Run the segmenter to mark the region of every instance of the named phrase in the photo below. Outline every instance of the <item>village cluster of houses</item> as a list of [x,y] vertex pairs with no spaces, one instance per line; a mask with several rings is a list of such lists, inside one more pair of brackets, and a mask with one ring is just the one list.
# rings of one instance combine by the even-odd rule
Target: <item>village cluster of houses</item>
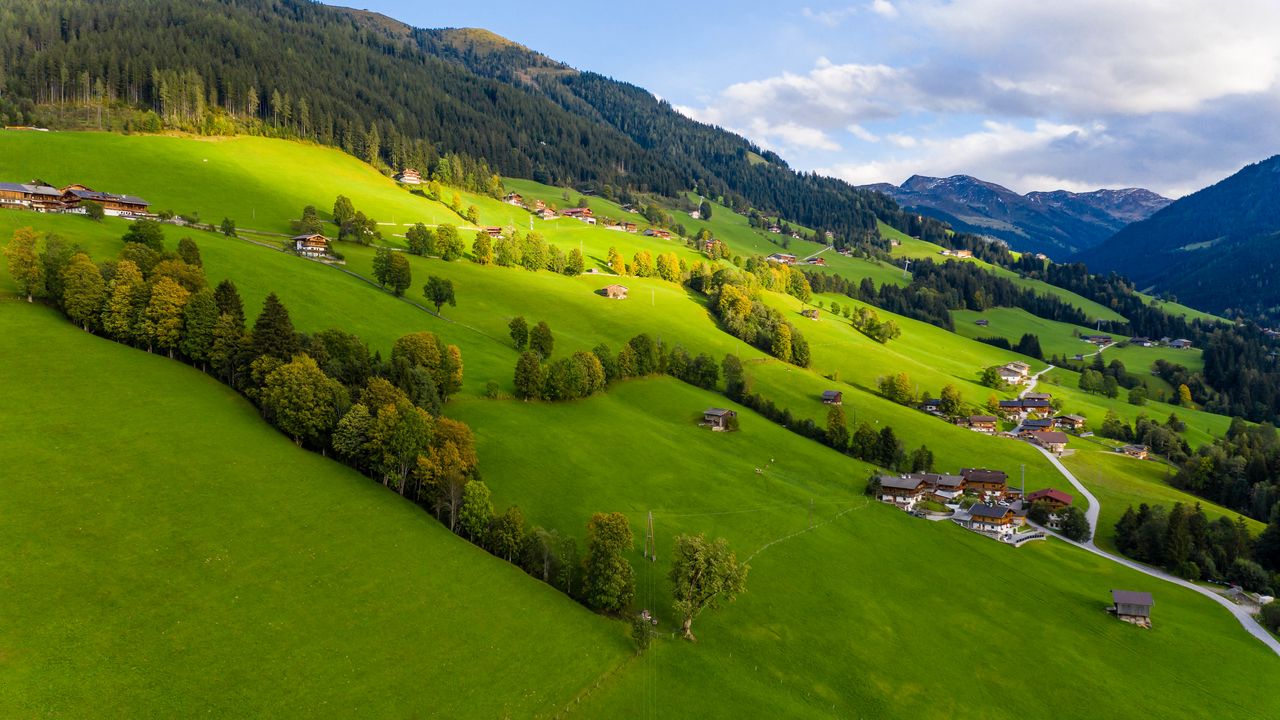
[[1153,347],[1164,346],[1173,349],[1191,349],[1193,345],[1192,341],[1185,339],[1174,339],[1166,336],[1157,340],[1145,337],[1137,336],[1128,339],[1128,344],[1144,347]]
[[963,249],[957,250],[953,250],[944,248],[939,251],[940,256],[953,257],[960,259],[965,259],[973,257],[972,251]]
[[[589,225],[596,225],[600,222],[591,208],[587,207],[568,208],[558,211],[551,208],[542,200],[535,200],[528,204],[520,193],[510,192],[502,198],[504,203],[527,210],[542,220],[551,220],[561,217],[574,219]],[[638,232],[638,227],[636,223],[628,221],[604,218],[603,228],[609,230],[632,233]],[[646,231],[646,235],[670,238],[670,234],[665,231],[660,235]]]
[[32,210],[38,212],[83,214],[87,212],[85,203],[91,202],[101,205],[105,214],[109,216],[136,218],[149,218],[154,216],[148,212],[149,203],[140,197],[96,191],[82,184],[73,184],[58,189],[36,180],[27,183],[16,183],[0,182],[0,208]]
[[[965,468],[957,475],[937,473],[908,473],[900,475],[883,475],[878,478],[880,486],[878,500],[914,513],[919,503],[928,500],[940,503],[952,510],[954,521],[967,529],[1006,541],[1027,524],[1027,510],[1036,503],[1045,503],[1049,508],[1049,528],[1056,529],[1060,526],[1063,509],[1072,504],[1074,498],[1067,493],[1051,488],[1036,491],[1024,496],[1022,490],[1009,486],[1007,474],[1003,471],[980,468]],[[965,510],[961,503],[966,494],[976,500]]]

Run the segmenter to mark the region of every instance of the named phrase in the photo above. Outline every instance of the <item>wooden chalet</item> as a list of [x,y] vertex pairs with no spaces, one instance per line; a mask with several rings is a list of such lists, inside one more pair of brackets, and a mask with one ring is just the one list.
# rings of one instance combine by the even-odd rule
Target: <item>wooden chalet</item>
[[970,415],[967,420],[968,427],[972,430],[987,433],[993,433],[997,430],[998,417],[987,415]]
[[503,228],[496,226],[486,226],[481,228],[488,236],[495,239],[501,237],[503,233]]
[[627,299],[628,293],[628,288],[620,284],[611,284],[598,291],[607,298],[614,299]]
[[1169,347],[1175,349],[1189,349],[1193,347],[1192,341],[1185,339],[1177,339],[1169,343]]
[[94,202],[102,205],[105,214],[109,216],[128,217],[147,217],[149,202],[137,196],[119,195],[97,191],[82,185],[74,184],[62,189],[61,202],[66,211],[82,214],[86,211],[82,203],[87,202]]
[[1028,504],[1033,504],[1039,502],[1043,502],[1047,504],[1055,511],[1063,508],[1072,504],[1073,500],[1073,496],[1064,492],[1051,488],[1047,488],[1027,494],[1026,500]]
[[814,257],[804,260],[805,264],[816,266],[821,266],[825,267],[826,265],[825,259],[821,257]]
[[1036,431],[1038,432],[1027,433],[1034,442],[1052,453],[1059,454],[1065,450],[1068,442],[1069,436],[1061,431]]
[[943,502],[953,502],[962,495],[966,485],[966,479],[960,475],[954,475],[934,473],[922,473],[920,474],[908,474],[903,477],[918,477],[924,480],[928,490],[932,492],[933,496]]
[[998,408],[1001,413],[1012,415],[1022,415],[1025,411],[1022,402],[1019,398],[1014,400],[1002,400],[998,401]]
[[1063,415],[1054,418],[1054,422],[1055,426],[1061,429],[1076,431],[1083,429],[1086,425],[1087,419],[1079,415]]
[[999,535],[1007,535],[1016,531],[1018,527],[1022,525],[1024,520],[1012,507],[982,503],[977,503],[969,508],[969,519],[965,522],[968,528],[977,532]]
[[1007,473],[997,470],[966,468],[961,470],[961,476],[966,480],[966,488],[982,494],[993,494],[1002,495],[1007,490]]
[[919,409],[925,412],[933,414],[940,414],[942,402],[940,398],[926,398],[919,404]]
[[703,420],[703,424],[708,426],[714,431],[726,431],[730,429],[731,419],[736,418],[736,412],[732,410],[720,408],[711,408],[704,411]]
[[1131,345],[1135,345],[1143,347],[1151,347],[1156,345],[1156,342],[1149,338],[1140,336],[1137,336],[1129,338],[1128,343]]
[[1030,374],[1031,366],[1027,363],[1020,361],[1011,361],[1004,366],[1004,367],[1014,371],[1025,377]]
[[25,209],[41,212],[58,211],[64,208],[62,198],[63,192],[57,189],[34,181],[30,183],[0,183],[0,208]]
[[794,265],[797,261],[797,257],[794,255],[783,253],[774,253],[766,257],[766,260],[788,265]]
[[901,476],[883,475],[879,477],[880,487],[879,497],[882,502],[891,503],[909,511],[915,504],[929,489],[925,480],[920,475],[907,475]]
[[533,211],[541,211],[547,209],[546,201],[540,200],[535,200],[533,207]]
[[1151,610],[1154,604],[1153,596],[1149,593],[1137,591],[1115,590],[1111,590],[1113,605],[1107,609],[1121,620],[1146,628],[1151,628]]
[[1126,445],[1120,448],[1121,452],[1132,457],[1145,460],[1149,455],[1149,448],[1144,445]]
[[416,169],[410,168],[405,168],[395,176],[395,180],[403,184],[414,185],[420,185],[423,181],[420,173]]
[[827,390],[822,393],[821,397],[823,404],[836,405],[842,405],[843,396],[841,391],[835,390]]
[[1021,395],[1021,399],[1026,400],[1036,400],[1051,401],[1052,397],[1052,393],[1034,392],[1027,392]]
[[1094,334],[1092,335],[1085,335],[1081,336],[1081,339],[1087,342],[1100,346],[1109,344],[1113,341],[1113,337],[1109,335],[1104,335]]
[[956,250],[951,254],[957,258],[972,258],[973,256],[972,251],[968,250]]
[[578,208],[568,208],[561,211],[562,216],[579,220],[593,224],[596,222],[591,209],[584,207]]
[[780,234],[782,231],[780,227],[776,225],[768,227],[768,232],[775,234]]
[[523,198],[519,193],[511,192],[504,196],[503,201],[508,204],[516,206],[523,206]]
[[304,234],[291,238],[295,252],[300,256],[315,258],[323,258],[329,256],[329,241],[327,237],[321,234]]
[[1018,385],[1023,384],[1026,380],[1026,376],[1018,371],[1006,367],[997,368],[996,372],[1001,381],[1008,384]]
[[671,235],[670,231],[657,228],[649,228],[644,231],[643,235],[651,237],[656,237],[662,239],[669,239]]
[[557,218],[558,214],[553,210],[544,207],[537,210],[535,213],[541,220],[551,220]]

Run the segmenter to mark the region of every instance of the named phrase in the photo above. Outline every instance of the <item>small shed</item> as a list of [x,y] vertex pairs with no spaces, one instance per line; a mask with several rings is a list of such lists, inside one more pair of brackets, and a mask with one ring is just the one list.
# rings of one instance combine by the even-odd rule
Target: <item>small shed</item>
[[827,390],[822,393],[822,401],[824,404],[837,405],[842,405],[842,392],[835,390]]
[[731,422],[736,416],[736,412],[732,410],[720,408],[711,408],[704,411],[704,424],[709,426],[714,431],[726,431],[731,429]]
[[1149,448],[1144,445],[1138,445],[1132,444],[1123,446],[1120,450],[1125,454],[1140,459],[1147,459],[1149,452]]
[[626,299],[628,295],[628,287],[618,284],[611,284],[600,290],[599,292],[604,296],[611,299]]
[[807,308],[801,311],[801,316],[814,320],[818,320],[820,315],[820,310],[813,308]]
[[1137,591],[1117,590],[1111,590],[1114,605],[1107,610],[1115,614],[1120,619],[1145,628],[1151,628],[1151,609],[1155,603],[1150,593]]

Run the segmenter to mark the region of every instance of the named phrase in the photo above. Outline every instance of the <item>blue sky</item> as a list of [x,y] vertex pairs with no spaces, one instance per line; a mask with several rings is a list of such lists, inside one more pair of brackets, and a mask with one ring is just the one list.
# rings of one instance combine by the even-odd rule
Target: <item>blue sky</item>
[[1026,0],[871,0],[795,3],[653,1],[641,4],[531,4],[492,0],[481,3],[425,3],[402,0],[366,0],[362,6],[420,27],[484,27],[566,63],[640,85],[696,118],[724,126],[782,154],[796,168],[827,173],[856,183],[901,182],[911,175],[971,174],[1021,191],[1143,186],[1175,197],[1193,191],[1280,150],[1280,3],[1275,0],[1074,0],[1063,4]]

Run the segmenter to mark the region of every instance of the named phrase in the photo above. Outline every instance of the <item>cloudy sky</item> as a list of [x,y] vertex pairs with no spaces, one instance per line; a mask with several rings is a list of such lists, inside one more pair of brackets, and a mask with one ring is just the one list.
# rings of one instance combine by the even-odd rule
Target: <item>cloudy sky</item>
[[567,63],[641,85],[693,117],[726,127],[782,154],[794,167],[834,175],[856,183],[901,182],[911,175],[971,174],[1021,191],[1143,186],[1175,197],[1208,185],[1248,164],[1280,152],[1280,0],[947,0],[859,0],[852,2],[767,3],[671,0],[591,6],[504,2],[436,4],[397,0],[365,0],[365,6],[421,27],[485,27]]

